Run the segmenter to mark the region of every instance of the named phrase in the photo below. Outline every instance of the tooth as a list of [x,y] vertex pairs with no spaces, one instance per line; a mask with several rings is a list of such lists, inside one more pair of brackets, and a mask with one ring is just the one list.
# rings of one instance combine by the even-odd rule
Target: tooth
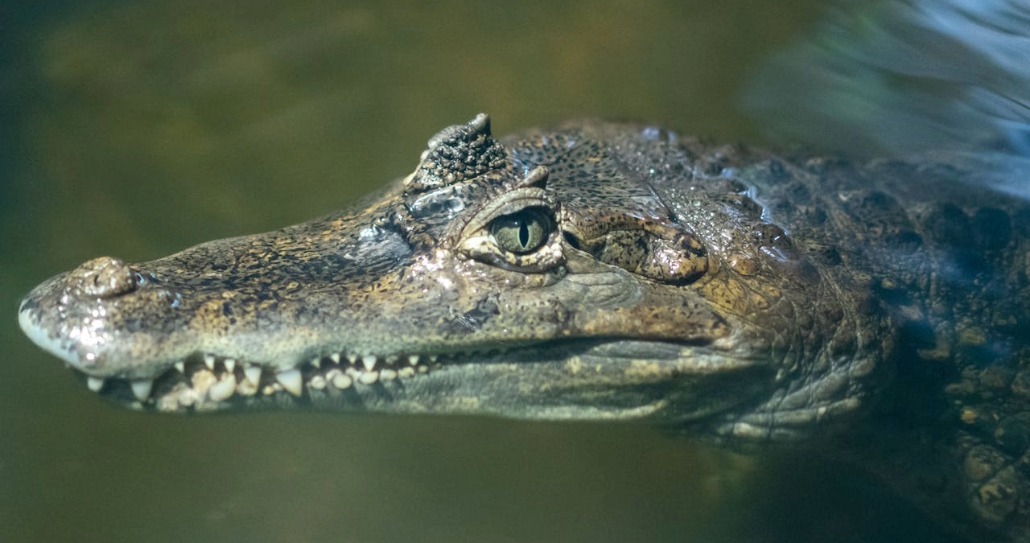
[[174,364],[174,367],[181,373],[185,373],[185,365],[183,361],[179,361]]
[[236,393],[245,396],[251,396],[255,395],[258,391],[257,384],[253,383],[246,379],[238,382],[236,389]]
[[340,354],[338,353],[334,353],[330,355],[330,358],[334,364],[339,364],[340,360]]
[[129,382],[134,396],[141,402],[145,401],[149,398],[153,385],[153,381],[148,379],[142,379]]
[[352,385],[353,381],[350,377],[346,375],[341,373],[334,376],[332,382],[333,386],[341,390],[348,388]]
[[373,355],[364,355],[361,360],[364,366],[369,372],[373,371],[377,360],[377,357]]
[[262,371],[262,367],[254,365],[250,365],[243,369],[245,380],[256,386],[258,385],[261,377]]
[[380,374],[380,380],[387,381],[395,379],[397,376],[397,371],[390,369],[384,369],[379,372]]
[[105,379],[96,377],[87,377],[87,387],[93,392],[99,392],[103,387],[105,383]]
[[396,355],[391,355],[386,357],[386,360],[385,360],[387,364],[394,364],[400,358]]
[[207,369],[200,369],[194,372],[191,377],[191,388],[199,392],[201,396],[212,386],[218,381],[214,373],[206,370]]
[[312,389],[321,390],[325,388],[326,384],[325,378],[320,375],[315,375],[310,378],[309,385]]
[[302,376],[300,371],[296,369],[291,369],[276,373],[276,380],[291,394],[298,397],[302,396]]
[[429,355],[429,358],[430,362],[435,362],[438,360],[439,356],[440,355],[432,354],[434,355]]
[[203,360],[208,369],[213,370],[214,370],[215,358],[213,355],[204,355]]
[[403,367],[398,370],[399,377],[403,378],[412,377],[415,373],[415,369],[412,367]]
[[231,358],[228,358],[224,360],[224,365],[226,369],[229,373],[233,372],[236,366],[236,360]]
[[356,363],[358,358],[356,354],[350,354],[346,355],[346,358],[350,364],[354,364]]
[[358,379],[363,384],[370,385],[374,383],[378,380],[379,376],[378,372],[367,372],[361,374]]
[[408,357],[408,361],[410,365],[414,366],[418,364],[420,360],[420,356],[418,355],[409,355]]
[[321,358],[319,357],[315,357],[310,361],[310,365],[314,367],[315,368],[320,368],[321,366]]
[[227,377],[219,381],[209,388],[208,393],[211,400],[220,402],[229,399],[234,394],[236,386],[236,380],[234,375],[230,374]]

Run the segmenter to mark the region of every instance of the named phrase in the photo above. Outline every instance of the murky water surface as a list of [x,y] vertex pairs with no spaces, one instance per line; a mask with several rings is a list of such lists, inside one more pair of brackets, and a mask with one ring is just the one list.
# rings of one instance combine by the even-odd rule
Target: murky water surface
[[584,115],[649,120],[723,140],[754,140],[760,130],[736,114],[737,91],[752,67],[811,27],[822,2],[702,1],[634,2],[596,1],[507,6],[491,3],[192,2],[151,0],[85,3],[59,12],[0,9],[11,23],[0,39],[0,137],[0,309],[4,361],[0,365],[0,541],[555,541],[911,541],[938,536],[926,521],[849,468],[807,458],[743,457],[667,437],[647,427],[526,423],[485,419],[401,418],[285,413],[190,417],[141,415],[116,409],[95,398],[52,358],[30,345],[14,324],[17,300],[40,280],[98,255],[113,255],[129,261],[148,260],[208,239],[272,229],[332,211],[413,168],[428,136],[485,110],[499,133]]

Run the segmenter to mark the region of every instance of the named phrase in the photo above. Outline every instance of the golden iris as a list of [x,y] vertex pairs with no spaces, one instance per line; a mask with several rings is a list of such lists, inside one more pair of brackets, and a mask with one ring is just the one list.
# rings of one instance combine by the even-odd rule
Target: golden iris
[[503,250],[517,254],[525,254],[535,251],[546,243],[550,235],[552,227],[548,215],[539,209],[527,208],[518,212],[498,217],[490,223],[490,232],[498,246]]

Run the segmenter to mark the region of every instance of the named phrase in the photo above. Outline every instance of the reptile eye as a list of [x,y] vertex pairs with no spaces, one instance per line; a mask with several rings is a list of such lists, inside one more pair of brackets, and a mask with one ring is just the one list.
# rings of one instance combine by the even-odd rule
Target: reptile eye
[[542,210],[538,208],[526,208],[518,212],[498,217],[490,223],[490,232],[496,243],[502,250],[520,255],[532,252],[543,246],[548,240],[553,229],[552,223],[549,216]]
[[467,222],[455,224],[461,226],[461,230],[447,236],[462,255],[489,265],[522,273],[545,273],[556,272],[564,262],[562,237],[558,235],[561,215],[560,206],[549,193],[539,187],[530,186],[516,188],[499,196],[485,205]]

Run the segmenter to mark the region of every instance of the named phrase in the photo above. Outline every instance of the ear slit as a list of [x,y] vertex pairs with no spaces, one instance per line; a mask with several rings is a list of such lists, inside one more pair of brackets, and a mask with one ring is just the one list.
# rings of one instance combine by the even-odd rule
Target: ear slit
[[578,238],[568,232],[563,232],[563,236],[566,242],[574,249],[581,250],[581,244]]

